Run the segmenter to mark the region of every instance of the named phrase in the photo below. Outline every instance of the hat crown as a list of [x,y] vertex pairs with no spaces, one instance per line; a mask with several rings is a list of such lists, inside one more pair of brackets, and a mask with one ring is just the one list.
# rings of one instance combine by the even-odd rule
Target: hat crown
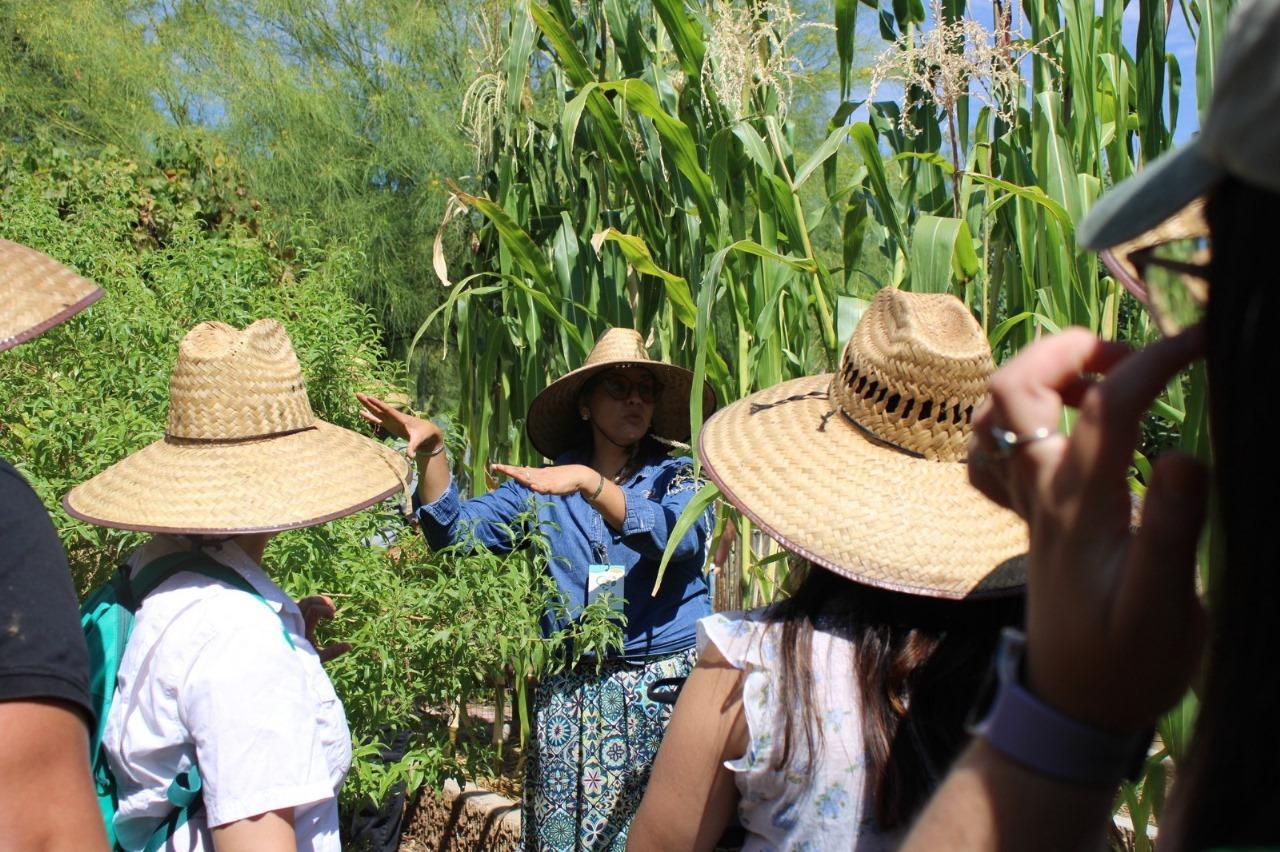
[[827,394],[839,411],[873,436],[900,449],[934,461],[957,462],[965,459],[973,410],[985,396],[994,365],[988,342],[977,322],[962,302],[949,294],[919,294],[888,288],[879,291],[859,322],[844,351],[840,369],[833,377]]
[[268,319],[255,322],[243,331],[221,322],[205,322],[196,326],[182,339],[171,378],[167,435],[172,438],[202,441],[229,441],[263,437],[299,431],[315,425],[300,366],[286,331],[277,321]]
[[633,329],[609,328],[600,337],[583,363],[584,367],[610,362],[645,361],[651,360],[643,339],[639,332]]

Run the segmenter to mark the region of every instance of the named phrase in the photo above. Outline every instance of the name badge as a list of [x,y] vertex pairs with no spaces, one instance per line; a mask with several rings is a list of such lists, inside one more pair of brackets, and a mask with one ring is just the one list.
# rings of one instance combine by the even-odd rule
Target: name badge
[[589,568],[587,605],[597,602],[601,594],[607,593],[611,594],[610,605],[611,611],[622,612],[624,608],[624,593],[625,568],[620,565],[591,564]]

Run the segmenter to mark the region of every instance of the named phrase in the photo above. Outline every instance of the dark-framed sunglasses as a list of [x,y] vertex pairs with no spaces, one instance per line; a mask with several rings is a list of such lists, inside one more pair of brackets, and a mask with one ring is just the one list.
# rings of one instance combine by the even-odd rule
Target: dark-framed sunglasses
[[1119,254],[1111,250],[1103,251],[1101,256],[1106,266],[1119,281],[1145,305],[1163,335],[1173,336],[1199,323],[1204,318],[1209,296],[1209,264],[1211,248],[1207,235],[1168,240],[1131,251],[1122,256],[1128,263],[1122,262]]
[[633,380],[623,375],[615,373],[609,373],[599,378],[592,386],[601,387],[610,398],[619,401],[624,401],[630,398],[634,391],[644,403],[654,404],[662,390],[662,385],[653,378],[645,378]]

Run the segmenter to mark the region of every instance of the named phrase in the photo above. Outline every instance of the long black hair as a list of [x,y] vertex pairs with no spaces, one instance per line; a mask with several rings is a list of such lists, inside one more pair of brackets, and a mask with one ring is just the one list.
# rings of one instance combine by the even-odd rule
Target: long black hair
[[1273,844],[1280,838],[1276,809],[1280,804],[1280,747],[1272,729],[1280,716],[1280,674],[1276,665],[1273,635],[1280,622],[1280,540],[1273,529],[1275,510],[1265,491],[1280,480],[1280,463],[1272,444],[1276,430],[1272,395],[1280,375],[1280,349],[1271,326],[1280,315],[1280,282],[1274,250],[1276,221],[1280,214],[1280,194],[1230,178],[1213,192],[1206,207],[1212,242],[1207,359],[1217,521],[1225,563],[1210,586],[1210,630],[1208,663],[1195,735],[1172,816],[1179,829],[1170,832],[1186,850],[1215,846]]
[[780,651],[784,729],[781,750],[774,756],[773,769],[806,774],[823,744],[813,692],[812,640],[815,629],[838,633],[851,639],[854,651],[853,677],[860,700],[868,799],[882,831],[907,824],[926,801],[968,739],[963,724],[983,682],[1002,627],[1022,622],[1023,595],[978,601],[951,601],[893,592],[862,585],[806,562],[795,562],[791,570],[804,576],[792,596],[768,609],[766,620],[781,624]]

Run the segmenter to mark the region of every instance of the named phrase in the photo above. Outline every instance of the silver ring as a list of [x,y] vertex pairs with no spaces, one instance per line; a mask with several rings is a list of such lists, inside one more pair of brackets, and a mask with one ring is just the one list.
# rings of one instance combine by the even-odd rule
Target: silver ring
[[995,455],[1004,458],[1012,455],[1015,450],[1030,444],[1061,434],[1058,429],[1049,427],[1040,427],[1026,434],[1018,434],[1002,427],[994,426],[988,430],[995,443]]

